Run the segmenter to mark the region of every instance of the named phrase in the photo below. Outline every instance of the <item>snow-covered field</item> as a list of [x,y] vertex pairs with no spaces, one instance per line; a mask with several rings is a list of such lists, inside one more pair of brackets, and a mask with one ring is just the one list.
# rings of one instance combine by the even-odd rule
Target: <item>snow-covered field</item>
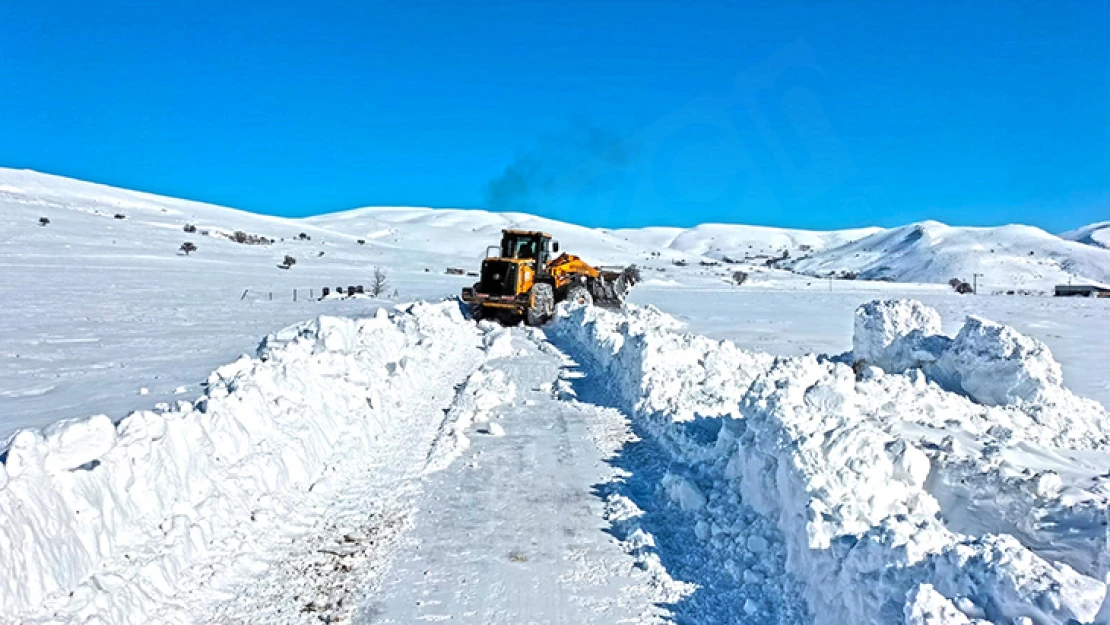
[[[301,220],[274,218],[20,171],[0,169],[0,439],[6,439],[0,489],[0,622],[260,622],[682,623],[1107,623],[1110,527],[1110,300],[1004,295],[959,296],[943,283],[974,265],[986,285],[1037,287],[1071,278],[1107,282],[1110,271],[1098,224],[1058,237],[1021,226],[975,231],[933,224],[825,233],[723,225],[600,231],[526,215],[408,208],[365,209]],[[475,278],[446,274],[447,267],[474,271],[503,226],[544,229],[591,263],[641,266],[645,278],[627,310],[566,309],[544,330],[508,329],[468,321],[452,297]],[[868,272],[884,264],[908,283],[830,280],[765,266],[785,250],[805,274]],[[379,297],[318,299],[323,286],[369,285],[375,266],[384,270],[391,284]],[[266,245],[235,242],[234,231],[270,238]],[[742,287],[731,282],[737,269],[750,274]],[[188,257],[177,250],[187,240],[198,246]]]

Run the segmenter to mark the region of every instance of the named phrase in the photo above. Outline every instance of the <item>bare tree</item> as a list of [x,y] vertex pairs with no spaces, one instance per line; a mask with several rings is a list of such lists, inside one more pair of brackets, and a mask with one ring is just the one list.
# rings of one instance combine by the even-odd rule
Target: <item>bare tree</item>
[[374,297],[377,297],[385,293],[389,286],[389,284],[386,273],[379,267],[375,267],[373,275],[369,286],[367,289],[370,295]]
[[179,251],[184,252],[187,257],[190,253],[196,251],[197,249],[196,245],[191,242],[184,242],[179,249]]

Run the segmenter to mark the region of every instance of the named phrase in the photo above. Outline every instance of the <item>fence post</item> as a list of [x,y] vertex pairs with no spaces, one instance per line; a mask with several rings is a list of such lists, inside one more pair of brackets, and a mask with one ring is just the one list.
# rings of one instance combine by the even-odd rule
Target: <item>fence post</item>
[[269,291],[268,297],[269,301],[273,301],[273,295],[272,290],[270,293]]
[[297,289],[294,288],[293,291],[293,301],[296,302],[297,300]]
[[249,290],[250,289],[245,289],[240,299],[241,301],[245,299]]

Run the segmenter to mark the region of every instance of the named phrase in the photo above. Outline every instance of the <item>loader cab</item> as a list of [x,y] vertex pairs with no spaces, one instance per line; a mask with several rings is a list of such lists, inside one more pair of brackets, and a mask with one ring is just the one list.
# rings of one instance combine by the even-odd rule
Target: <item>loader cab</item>
[[558,242],[552,241],[551,235],[543,232],[535,231],[511,230],[503,230],[500,251],[501,259],[529,260],[534,263],[533,267],[538,273],[542,273],[551,256],[552,252],[558,252]]

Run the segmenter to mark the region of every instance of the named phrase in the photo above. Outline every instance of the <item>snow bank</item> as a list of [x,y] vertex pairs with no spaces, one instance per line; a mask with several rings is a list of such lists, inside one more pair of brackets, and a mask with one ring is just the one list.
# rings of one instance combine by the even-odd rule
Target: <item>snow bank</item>
[[[478,362],[480,336],[452,302],[435,305],[416,304],[396,314],[358,320],[322,317],[269,336],[259,348],[259,358],[244,357],[215,371],[208,381],[206,394],[194,403],[179,402],[175,410],[135,412],[114,426],[105,416],[61,422],[41,431],[23,430],[14,437],[0,476],[0,540],[0,616],[14,618],[31,613],[49,599],[66,597],[66,613],[105,622],[143,622],[154,605],[172,596],[181,574],[215,542],[234,540],[236,528],[248,527],[255,515],[291,515],[283,495],[312,488],[344,462],[332,454],[338,440],[362,440],[370,454],[376,441],[405,426],[401,405],[435,378],[452,379]],[[114,560],[134,561],[125,577],[110,572]]]
[[[939,503],[930,491],[932,474],[945,471],[932,460],[960,446],[950,435],[939,447],[926,446],[928,432],[956,432],[978,441],[990,434],[997,440],[1050,440],[1060,437],[1059,424],[1041,422],[1047,404],[1043,393],[1017,406],[987,406],[941,388],[917,368],[904,375],[887,375],[873,368],[860,377],[848,366],[811,356],[777,359],[740,350],[732,344],[680,333],[675,322],[655,310],[631,307],[623,315],[595,309],[561,309],[549,333],[551,340],[610,379],[620,401],[676,454],[676,459],[708,476],[715,492],[694,491],[680,478],[669,478],[665,491],[699,521],[699,537],[732,550],[714,528],[745,525],[699,502],[740,500],[772,522],[785,537],[786,571],[802,584],[811,615],[817,623],[968,622],[981,618],[1007,623],[1026,617],[1038,623],[1092,622],[1107,592],[1104,583],[1061,562],[1048,562],[1011,535],[966,535],[945,526]],[[977,320],[956,341],[940,336],[937,313],[913,302],[866,305],[857,319],[859,352],[896,370],[908,362],[940,363],[946,349],[944,369],[962,380],[977,379],[979,366],[1002,373],[1015,369],[994,365],[997,354],[1043,354],[1038,350],[990,350],[982,342],[1013,340],[1014,331],[996,332]],[[687,425],[694,415],[721,423],[715,438],[702,440]],[[748,529],[728,538],[746,550],[749,537],[763,538],[761,530]],[[977,348],[985,354],[980,360],[971,356]]]
[[651,306],[642,307],[628,306],[628,315],[616,314],[594,307],[562,308],[548,333],[578,345],[589,346],[589,357],[604,371],[617,396],[624,400],[629,410],[646,415],[667,415],[667,420],[690,421],[698,417],[739,416],[739,402],[754,376],[768,367],[774,359],[771,355],[744,351],[731,342],[680,332],[681,323]]
[[1064,386],[1062,370],[1046,345],[1009,327],[970,315],[954,339],[941,335],[939,313],[921,303],[902,299],[870,302],[857,309],[853,345],[853,359],[859,364],[873,365],[893,374],[919,368],[928,379],[953,392],[960,393],[985,406],[1010,406],[1025,414],[991,413],[990,418],[1001,424],[1010,424],[1016,421],[1033,421],[1033,427],[1020,429],[1019,436],[1038,443],[1081,448],[1098,448],[1110,445],[1110,415],[1098,402],[1077,396]]

